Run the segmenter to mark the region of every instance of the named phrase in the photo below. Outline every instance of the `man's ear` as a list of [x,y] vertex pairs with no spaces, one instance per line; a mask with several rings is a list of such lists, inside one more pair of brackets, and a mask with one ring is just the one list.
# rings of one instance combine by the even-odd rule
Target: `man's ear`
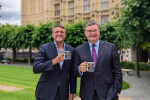
[[54,32],[53,34],[52,32],[52,38],[53,36]]
[[86,31],[84,31],[85,37],[86,35]]

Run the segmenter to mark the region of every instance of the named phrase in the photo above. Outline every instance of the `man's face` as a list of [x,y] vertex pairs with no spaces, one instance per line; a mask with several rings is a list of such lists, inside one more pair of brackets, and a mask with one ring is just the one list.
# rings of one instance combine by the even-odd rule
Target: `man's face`
[[100,31],[97,25],[93,25],[91,26],[87,26],[86,28],[85,35],[90,43],[94,44],[95,43],[99,40],[100,32]]
[[66,36],[65,30],[64,29],[60,27],[55,27],[57,28],[54,28],[52,35],[52,36],[56,43],[59,42],[63,42]]

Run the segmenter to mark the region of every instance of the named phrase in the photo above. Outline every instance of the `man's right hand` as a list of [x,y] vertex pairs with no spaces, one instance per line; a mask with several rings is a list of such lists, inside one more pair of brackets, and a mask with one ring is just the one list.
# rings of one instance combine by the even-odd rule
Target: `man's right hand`
[[53,65],[57,64],[58,63],[59,63],[64,60],[63,56],[65,55],[62,53],[60,54],[56,57],[56,58],[52,60]]
[[80,72],[86,72],[87,70],[87,62],[84,62],[80,64],[79,69]]

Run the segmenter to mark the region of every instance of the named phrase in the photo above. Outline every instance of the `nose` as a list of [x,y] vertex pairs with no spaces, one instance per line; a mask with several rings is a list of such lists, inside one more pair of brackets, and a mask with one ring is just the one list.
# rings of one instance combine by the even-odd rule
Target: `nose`
[[94,30],[93,32],[92,30],[91,34],[95,34]]
[[61,35],[61,32],[60,31],[56,34]]

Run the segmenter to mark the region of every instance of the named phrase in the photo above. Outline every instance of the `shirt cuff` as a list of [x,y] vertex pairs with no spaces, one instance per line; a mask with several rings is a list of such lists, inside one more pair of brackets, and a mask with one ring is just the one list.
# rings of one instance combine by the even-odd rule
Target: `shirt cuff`
[[83,72],[80,72],[79,69],[79,65],[78,67],[79,75],[82,76],[83,74]]

